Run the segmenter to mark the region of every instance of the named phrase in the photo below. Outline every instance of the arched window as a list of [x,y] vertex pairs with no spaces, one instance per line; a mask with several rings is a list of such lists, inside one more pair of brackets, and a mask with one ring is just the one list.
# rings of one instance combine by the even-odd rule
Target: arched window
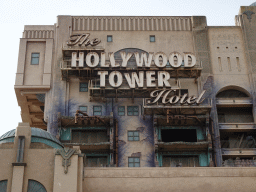
[[34,180],[29,180],[28,183],[28,190],[26,191],[31,192],[36,192],[34,191],[39,192],[47,192],[44,186],[40,183]]
[[222,91],[215,96],[218,98],[238,98],[245,97],[249,97],[246,93],[233,89],[230,89]]
[[7,190],[7,180],[4,180],[0,181],[0,192],[6,192]]

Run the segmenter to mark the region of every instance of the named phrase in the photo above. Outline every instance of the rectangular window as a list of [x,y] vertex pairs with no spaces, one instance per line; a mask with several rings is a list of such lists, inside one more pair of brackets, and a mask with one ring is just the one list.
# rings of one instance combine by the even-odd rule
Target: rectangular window
[[139,141],[139,132],[137,131],[128,131],[128,141]]
[[83,112],[87,112],[87,106],[79,106],[79,110]]
[[39,63],[39,59],[40,53],[32,53],[31,56],[31,65],[38,65]]
[[119,106],[118,109],[118,115],[121,116],[125,116],[125,106]]
[[155,42],[155,35],[150,35],[150,42]]
[[113,40],[112,35],[108,35],[107,38],[107,42],[113,42]]
[[129,157],[128,160],[128,167],[140,167],[140,158],[138,157]]
[[102,114],[102,106],[93,106],[93,115],[96,116],[101,116]]
[[80,92],[88,92],[88,83],[80,83],[80,87],[79,88]]
[[138,116],[139,114],[139,107],[137,106],[128,106],[127,109],[128,112],[127,113],[128,116]]

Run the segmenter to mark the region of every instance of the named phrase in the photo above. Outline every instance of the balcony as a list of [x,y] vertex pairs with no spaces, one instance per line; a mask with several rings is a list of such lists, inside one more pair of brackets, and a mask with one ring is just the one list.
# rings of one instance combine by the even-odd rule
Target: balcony
[[210,143],[210,141],[192,142],[184,142],[180,141],[182,142],[157,142],[156,145],[158,145],[158,150],[161,151],[188,151],[186,150],[193,151],[197,151],[204,150],[208,149],[208,147]]

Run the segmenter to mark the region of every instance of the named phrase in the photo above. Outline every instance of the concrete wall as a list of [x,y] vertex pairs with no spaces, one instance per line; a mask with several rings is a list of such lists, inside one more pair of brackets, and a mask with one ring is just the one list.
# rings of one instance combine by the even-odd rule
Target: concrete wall
[[83,192],[92,191],[97,192],[106,191],[104,192],[120,191],[132,191],[136,192],[149,191],[160,192],[164,191],[191,192],[227,192],[225,191],[239,192],[244,191],[251,192],[255,191],[256,185],[256,168],[137,168],[85,168],[84,171]]

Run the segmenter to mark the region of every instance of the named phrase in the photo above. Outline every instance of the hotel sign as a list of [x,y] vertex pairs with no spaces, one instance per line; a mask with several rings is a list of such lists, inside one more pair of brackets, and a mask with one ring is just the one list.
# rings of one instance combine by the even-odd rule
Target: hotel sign
[[[181,54],[177,52],[172,52],[167,56],[164,52],[150,53],[141,53],[137,52],[131,53],[127,53],[123,51],[124,52],[119,52],[123,62],[117,63],[114,57],[114,53],[112,52],[108,53],[110,63],[106,63],[106,53],[102,52],[100,55],[95,52],[89,52],[85,57],[84,52],[79,52],[77,56],[77,52],[73,52],[72,55],[71,67],[84,67],[84,59],[88,68],[102,68],[98,72],[100,79],[100,87],[105,87],[106,85],[105,81],[108,79],[109,83],[112,87],[119,88],[122,84],[125,78],[130,88],[143,87],[171,87],[169,80],[171,75],[168,71],[164,71],[160,70],[166,67],[169,60],[170,66],[174,68],[178,68],[182,65],[184,60],[184,68],[192,68],[196,63],[196,57],[191,53],[185,53]],[[127,72],[121,73],[119,68],[126,69],[128,62],[134,54],[135,57],[136,65],[137,65],[136,72]],[[142,67],[150,69],[152,67],[154,67],[155,71],[150,70],[146,71],[144,70],[139,71]],[[154,66],[153,66],[151,65],[154,60]],[[108,69],[111,69],[111,72],[109,73]],[[146,79],[146,82],[143,80]]]
[[150,100],[146,100],[148,101],[147,104],[157,104],[155,103],[166,105],[164,104],[169,104],[173,105],[178,103],[182,105],[183,104],[188,104],[190,105],[195,104],[199,104],[203,102],[204,100],[203,95],[204,95],[206,91],[205,90],[198,96],[200,97],[190,96],[189,98],[187,94],[185,94],[181,96],[175,95],[170,96],[172,92],[173,93],[176,94],[174,93],[178,90],[172,89],[166,89],[162,90],[158,89],[160,90],[155,90],[150,93],[151,102]]
[[[185,52],[184,53],[174,52],[167,54],[163,52],[152,53],[152,52],[147,53],[131,52],[127,53],[124,51],[119,52],[122,61],[118,64],[112,51],[108,53],[104,52],[98,53],[93,51],[86,54],[86,56],[84,51],[72,52],[72,56],[71,67],[78,68],[84,68],[84,61],[88,68],[97,68],[100,81],[100,87],[106,87],[106,81],[108,81],[109,85],[116,88],[120,87],[125,79],[130,88],[141,88],[145,87],[152,88],[156,87],[160,88],[163,87],[167,88],[163,90],[159,89],[151,92],[150,96],[152,100],[147,104],[153,104],[157,103],[166,104],[174,104],[178,103],[182,104],[186,103],[190,105],[195,103],[200,104],[205,99],[201,99],[206,91],[203,91],[198,98],[194,96],[188,97],[186,93],[182,96],[172,95],[176,90],[171,88],[171,85],[169,81],[171,76],[170,72],[162,69],[167,68],[167,64],[174,68],[178,68],[182,67],[187,68],[191,68],[195,66],[196,62],[196,58],[193,53]],[[98,45],[101,41],[96,38],[91,40],[89,39],[90,33],[85,34],[72,35],[67,43],[68,46],[93,46]],[[128,62],[134,55],[137,68],[129,72],[127,71],[123,72],[123,69],[129,68]],[[106,58],[108,55],[108,62],[106,62]]]

